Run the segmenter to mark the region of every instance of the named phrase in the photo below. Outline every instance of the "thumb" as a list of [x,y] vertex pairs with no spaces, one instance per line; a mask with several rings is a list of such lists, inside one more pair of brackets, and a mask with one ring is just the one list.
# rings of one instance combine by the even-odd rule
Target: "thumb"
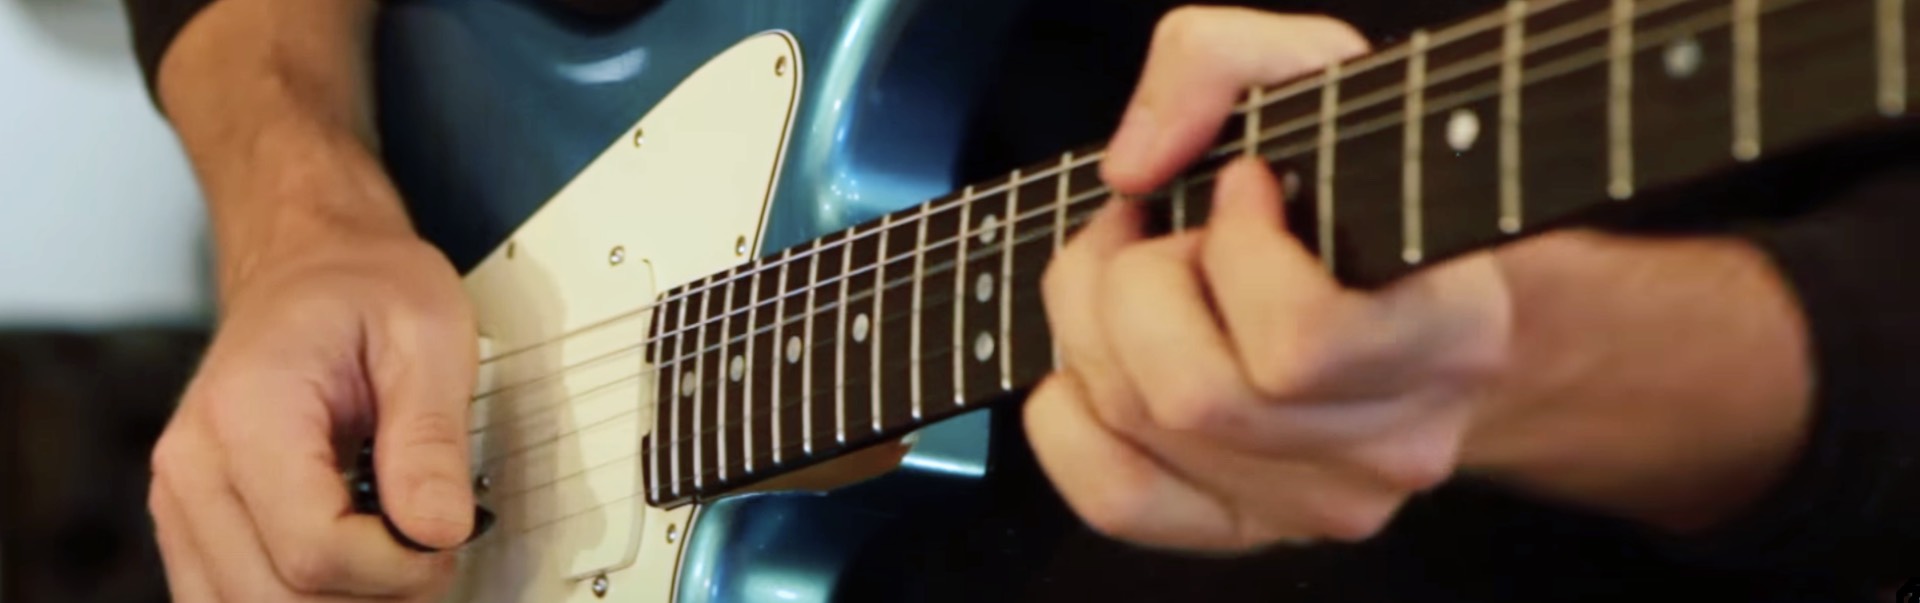
[[1157,25],[1141,79],[1109,148],[1102,177],[1118,192],[1135,195],[1158,187],[1214,142],[1226,119],[1250,86],[1276,84],[1367,51],[1367,41],[1347,24],[1322,16],[1286,15],[1232,7],[1185,7],[1169,12]]
[[367,361],[377,412],[373,460],[382,507],[396,527],[410,540],[428,548],[447,549],[460,545],[473,535],[476,512],[470,477],[468,411],[476,369],[475,337],[469,325],[454,313],[398,312],[391,315],[370,334]]

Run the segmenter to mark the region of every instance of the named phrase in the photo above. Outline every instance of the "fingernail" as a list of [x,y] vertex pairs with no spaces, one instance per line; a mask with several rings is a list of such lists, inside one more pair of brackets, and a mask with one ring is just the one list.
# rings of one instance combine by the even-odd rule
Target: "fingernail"
[[1123,173],[1130,173],[1140,169],[1152,152],[1157,142],[1159,125],[1149,109],[1136,103],[1127,110],[1116,133],[1107,150],[1107,161],[1111,170]]
[[489,510],[482,506],[475,505],[474,529],[472,533],[466,541],[468,543],[474,542],[488,532],[494,525],[496,521],[496,516]]
[[419,543],[411,538],[395,524],[389,514],[381,514],[380,517],[390,536],[403,547],[417,552],[430,553],[438,552],[438,550]]

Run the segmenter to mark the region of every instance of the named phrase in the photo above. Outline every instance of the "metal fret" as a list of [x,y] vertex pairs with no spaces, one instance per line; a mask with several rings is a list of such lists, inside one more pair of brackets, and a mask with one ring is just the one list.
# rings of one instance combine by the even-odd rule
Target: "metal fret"
[[910,415],[915,422],[920,421],[923,416],[921,351],[922,346],[923,287],[925,280],[925,258],[927,225],[932,204],[922,204],[916,226],[917,230],[910,323],[910,394]]
[[741,433],[743,448],[744,470],[746,474],[752,474],[755,470],[754,440],[752,436],[753,410],[754,406],[753,399],[755,370],[754,363],[756,357],[754,351],[757,328],[757,316],[760,282],[763,272],[758,265],[751,269],[752,277],[748,308],[748,323],[745,332],[746,345],[744,378],[742,392],[742,418]]
[[813,409],[812,364],[814,356],[811,352],[814,340],[814,319],[818,278],[818,267],[822,239],[815,239],[811,254],[807,286],[807,297],[806,314],[801,352],[803,360],[802,389],[803,452],[810,457],[814,454],[813,431]]
[[1613,0],[1612,25],[1610,36],[1609,152],[1609,174],[1608,195],[1617,200],[1627,200],[1633,195],[1632,132],[1631,123],[1634,13],[1633,0]]
[[1013,387],[1011,377],[1013,348],[1010,335],[1012,318],[1011,307],[1014,249],[1016,245],[1015,229],[1018,219],[1017,201],[1022,175],[1018,169],[1011,173],[1005,205],[1002,240],[1002,274],[1000,280],[1000,319],[999,323],[1000,337],[1000,386],[1003,391],[1011,391]]
[[[653,427],[650,431],[648,444],[650,449],[648,462],[650,466],[649,476],[651,484],[652,498],[657,501],[664,499],[660,469],[661,441],[667,429],[663,429],[663,413],[660,408],[662,404],[671,403],[671,396],[660,397],[660,389],[657,384],[653,388],[655,398],[652,408]],[[652,343],[653,353],[652,366],[656,381],[663,367],[661,363],[664,345],[656,338]],[[660,302],[656,301],[655,309],[653,313],[655,338],[666,333],[664,326],[666,312],[658,309]]]
[[1056,172],[1058,190],[1054,206],[1054,247],[1056,251],[1064,247],[1065,242],[1067,207],[1071,198],[1069,186],[1071,167],[1074,160],[1073,153],[1067,152],[1062,154],[1061,165]]
[[1402,237],[1403,241],[1402,260],[1409,264],[1419,264],[1423,258],[1422,189],[1421,172],[1422,144],[1424,136],[1424,110],[1427,46],[1430,35],[1424,30],[1416,30],[1410,38],[1403,125]]
[[704,488],[704,466],[701,453],[703,441],[703,398],[705,388],[700,385],[705,373],[704,368],[707,315],[714,277],[709,276],[702,282],[700,299],[699,324],[696,330],[695,368],[692,373],[693,379],[692,399],[693,413],[693,441],[691,449],[694,484],[696,491]]
[[[723,483],[727,481],[729,465],[727,451],[727,382],[729,373],[728,364],[730,357],[727,352],[731,337],[730,324],[733,308],[723,306],[723,317],[720,329],[721,337],[720,349],[718,357],[721,363],[716,376],[717,404],[716,431],[718,442],[717,462],[718,478]],[[732,300],[736,280],[731,273],[727,275],[724,298],[729,304]]]
[[1260,117],[1264,92],[1263,87],[1257,85],[1250,88],[1248,92],[1248,99],[1244,115],[1243,128],[1242,154],[1248,157],[1259,158],[1260,134],[1261,134]]
[[1897,116],[1905,113],[1907,103],[1906,42],[1904,38],[1905,28],[1904,4],[1906,0],[1876,0],[1876,35],[1878,58],[1877,80],[1879,89],[1878,98],[1879,109],[1885,116]]
[[775,326],[774,335],[771,342],[774,347],[770,354],[770,371],[772,378],[768,418],[771,437],[770,443],[773,463],[777,465],[784,463],[780,415],[782,404],[782,371],[780,367],[781,349],[785,340],[784,327],[786,322],[784,308],[787,297],[788,272],[791,264],[792,248],[782,251],[780,262],[781,266],[779,279],[776,291],[776,305],[774,313]]
[[1327,270],[1332,271],[1336,268],[1336,258],[1334,252],[1334,171],[1339,109],[1338,94],[1340,74],[1340,63],[1333,63],[1326,68],[1322,94],[1317,186],[1318,237],[1320,257]]
[[840,293],[838,307],[838,327],[834,338],[836,347],[835,362],[836,379],[835,390],[836,411],[835,430],[836,443],[843,446],[847,443],[846,432],[846,353],[845,349],[846,341],[849,337],[847,315],[849,300],[848,292],[851,271],[852,247],[858,235],[857,228],[850,229],[843,240],[848,249],[841,254],[842,263],[838,278]]
[[684,357],[684,333],[680,332],[680,325],[685,325],[686,300],[682,299],[679,304],[675,338],[675,350],[673,363],[674,386],[672,394],[666,402],[671,412],[670,423],[671,434],[669,447],[671,456],[670,461],[674,496],[680,495],[683,482],[680,476],[680,445],[679,420],[681,392],[685,386],[683,372],[679,370],[677,365]]
[[872,294],[873,304],[873,317],[871,321],[872,351],[870,358],[871,403],[871,426],[873,433],[879,433],[883,430],[882,393],[880,383],[883,378],[881,368],[884,316],[884,292],[886,280],[886,267],[889,262],[887,252],[892,222],[892,213],[882,217],[876,257],[878,258]]
[[1524,0],[1510,0],[1507,6],[1503,45],[1503,61],[1501,67],[1500,132],[1500,208],[1499,229],[1506,234],[1517,234],[1522,227],[1523,213],[1520,180],[1521,175],[1520,134],[1522,79],[1523,72],[1525,19],[1527,6]]
[[1733,89],[1734,106],[1732,154],[1737,160],[1746,161],[1757,158],[1761,149],[1761,138],[1759,110],[1760,95],[1759,46],[1759,0],[1734,0],[1733,35],[1734,58]]
[[971,208],[974,203],[974,187],[968,186],[963,189],[958,235],[956,239],[957,251],[954,262],[953,319],[951,342],[954,399],[956,406],[965,406],[965,389],[964,368],[966,355],[962,342],[966,340],[965,334],[966,280],[969,241],[975,236],[972,232]]
[[[1053,246],[1056,253],[1063,248],[1066,228],[1066,207],[1070,198],[1069,176],[1074,158],[1072,152],[1064,152],[1061,158],[1060,168],[1056,170],[1057,188],[1056,199],[1054,203],[1054,217]],[[1057,339],[1050,345],[1054,368],[1057,370],[1063,367],[1062,357]],[[1010,218],[1009,222],[1015,221]]]

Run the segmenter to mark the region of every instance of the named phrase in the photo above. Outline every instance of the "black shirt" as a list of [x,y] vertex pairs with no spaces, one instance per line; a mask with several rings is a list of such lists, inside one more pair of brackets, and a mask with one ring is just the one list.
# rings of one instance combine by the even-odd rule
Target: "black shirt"
[[[999,480],[961,529],[935,525],[899,525],[892,537],[943,544],[922,549],[924,557],[863,560],[872,575],[911,573],[930,564],[947,570],[913,584],[874,581],[867,586],[873,599],[1010,600],[1202,600],[1226,596],[1289,601],[1459,600],[1478,601],[1726,600],[1731,601],[1867,600],[1870,588],[1920,575],[1920,408],[1920,282],[1907,272],[1920,265],[1920,246],[1907,238],[1920,230],[1920,175],[1903,140],[1865,150],[1886,161],[1855,162],[1842,153],[1802,169],[1782,170],[1714,194],[1772,212],[1772,220],[1743,233],[1775,260],[1807,314],[1818,378],[1814,439],[1799,467],[1759,506],[1710,535],[1682,540],[1660,537],[1625,522],[1537,502],[1463,478],[1411,503],[1381,537],[1359,545],[1273,553],[1235,561],[1202,560],[1132,549],[1100,538],[1079,525],[1052,492],[1020,442],[997,442]],[[1132,86],[1154,20],[1177,1],[1049,0],[1030,7],[996,86],[1043,91],[1044,107],[987,105],[967,156],[981,177],[1106,134]],[[1379,44],[1412,29],[1494,8],[1490,0],[1265,0],[1241,3],[1279,10],[1329,13],[1354,23]],[[173,35],[207,0],[129,0],[140,61],[150,78]],[[1029,126],[1067,111],[1091,113],[1082,133]],[[566,0],[597,6],[628,1]],[[1040,139],[1024,134],[1043,130],[1055,137]]]

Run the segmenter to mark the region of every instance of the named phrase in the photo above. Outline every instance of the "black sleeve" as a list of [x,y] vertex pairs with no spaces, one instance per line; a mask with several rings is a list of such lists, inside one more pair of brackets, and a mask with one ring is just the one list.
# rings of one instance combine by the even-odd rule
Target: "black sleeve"
[[1753,232],[1748,236],[1770,257],[1794,293],[1805,315],[1815,378],[1813,423],[1801,459],[1779,486],[1752,509],[1710,533],[1676,543],[1684,554],[1708,563],[1807,570],[1884,584],[1920,577],[1920,278],[1920,167],[1910,162],[1849,185],[1833,181],[1824,201],[1804,215]]
[[202,9],[216,0],[123,0],[132,33],[134,49],[150,96],[157,96],[156,80],[161,59],[182,28]]

